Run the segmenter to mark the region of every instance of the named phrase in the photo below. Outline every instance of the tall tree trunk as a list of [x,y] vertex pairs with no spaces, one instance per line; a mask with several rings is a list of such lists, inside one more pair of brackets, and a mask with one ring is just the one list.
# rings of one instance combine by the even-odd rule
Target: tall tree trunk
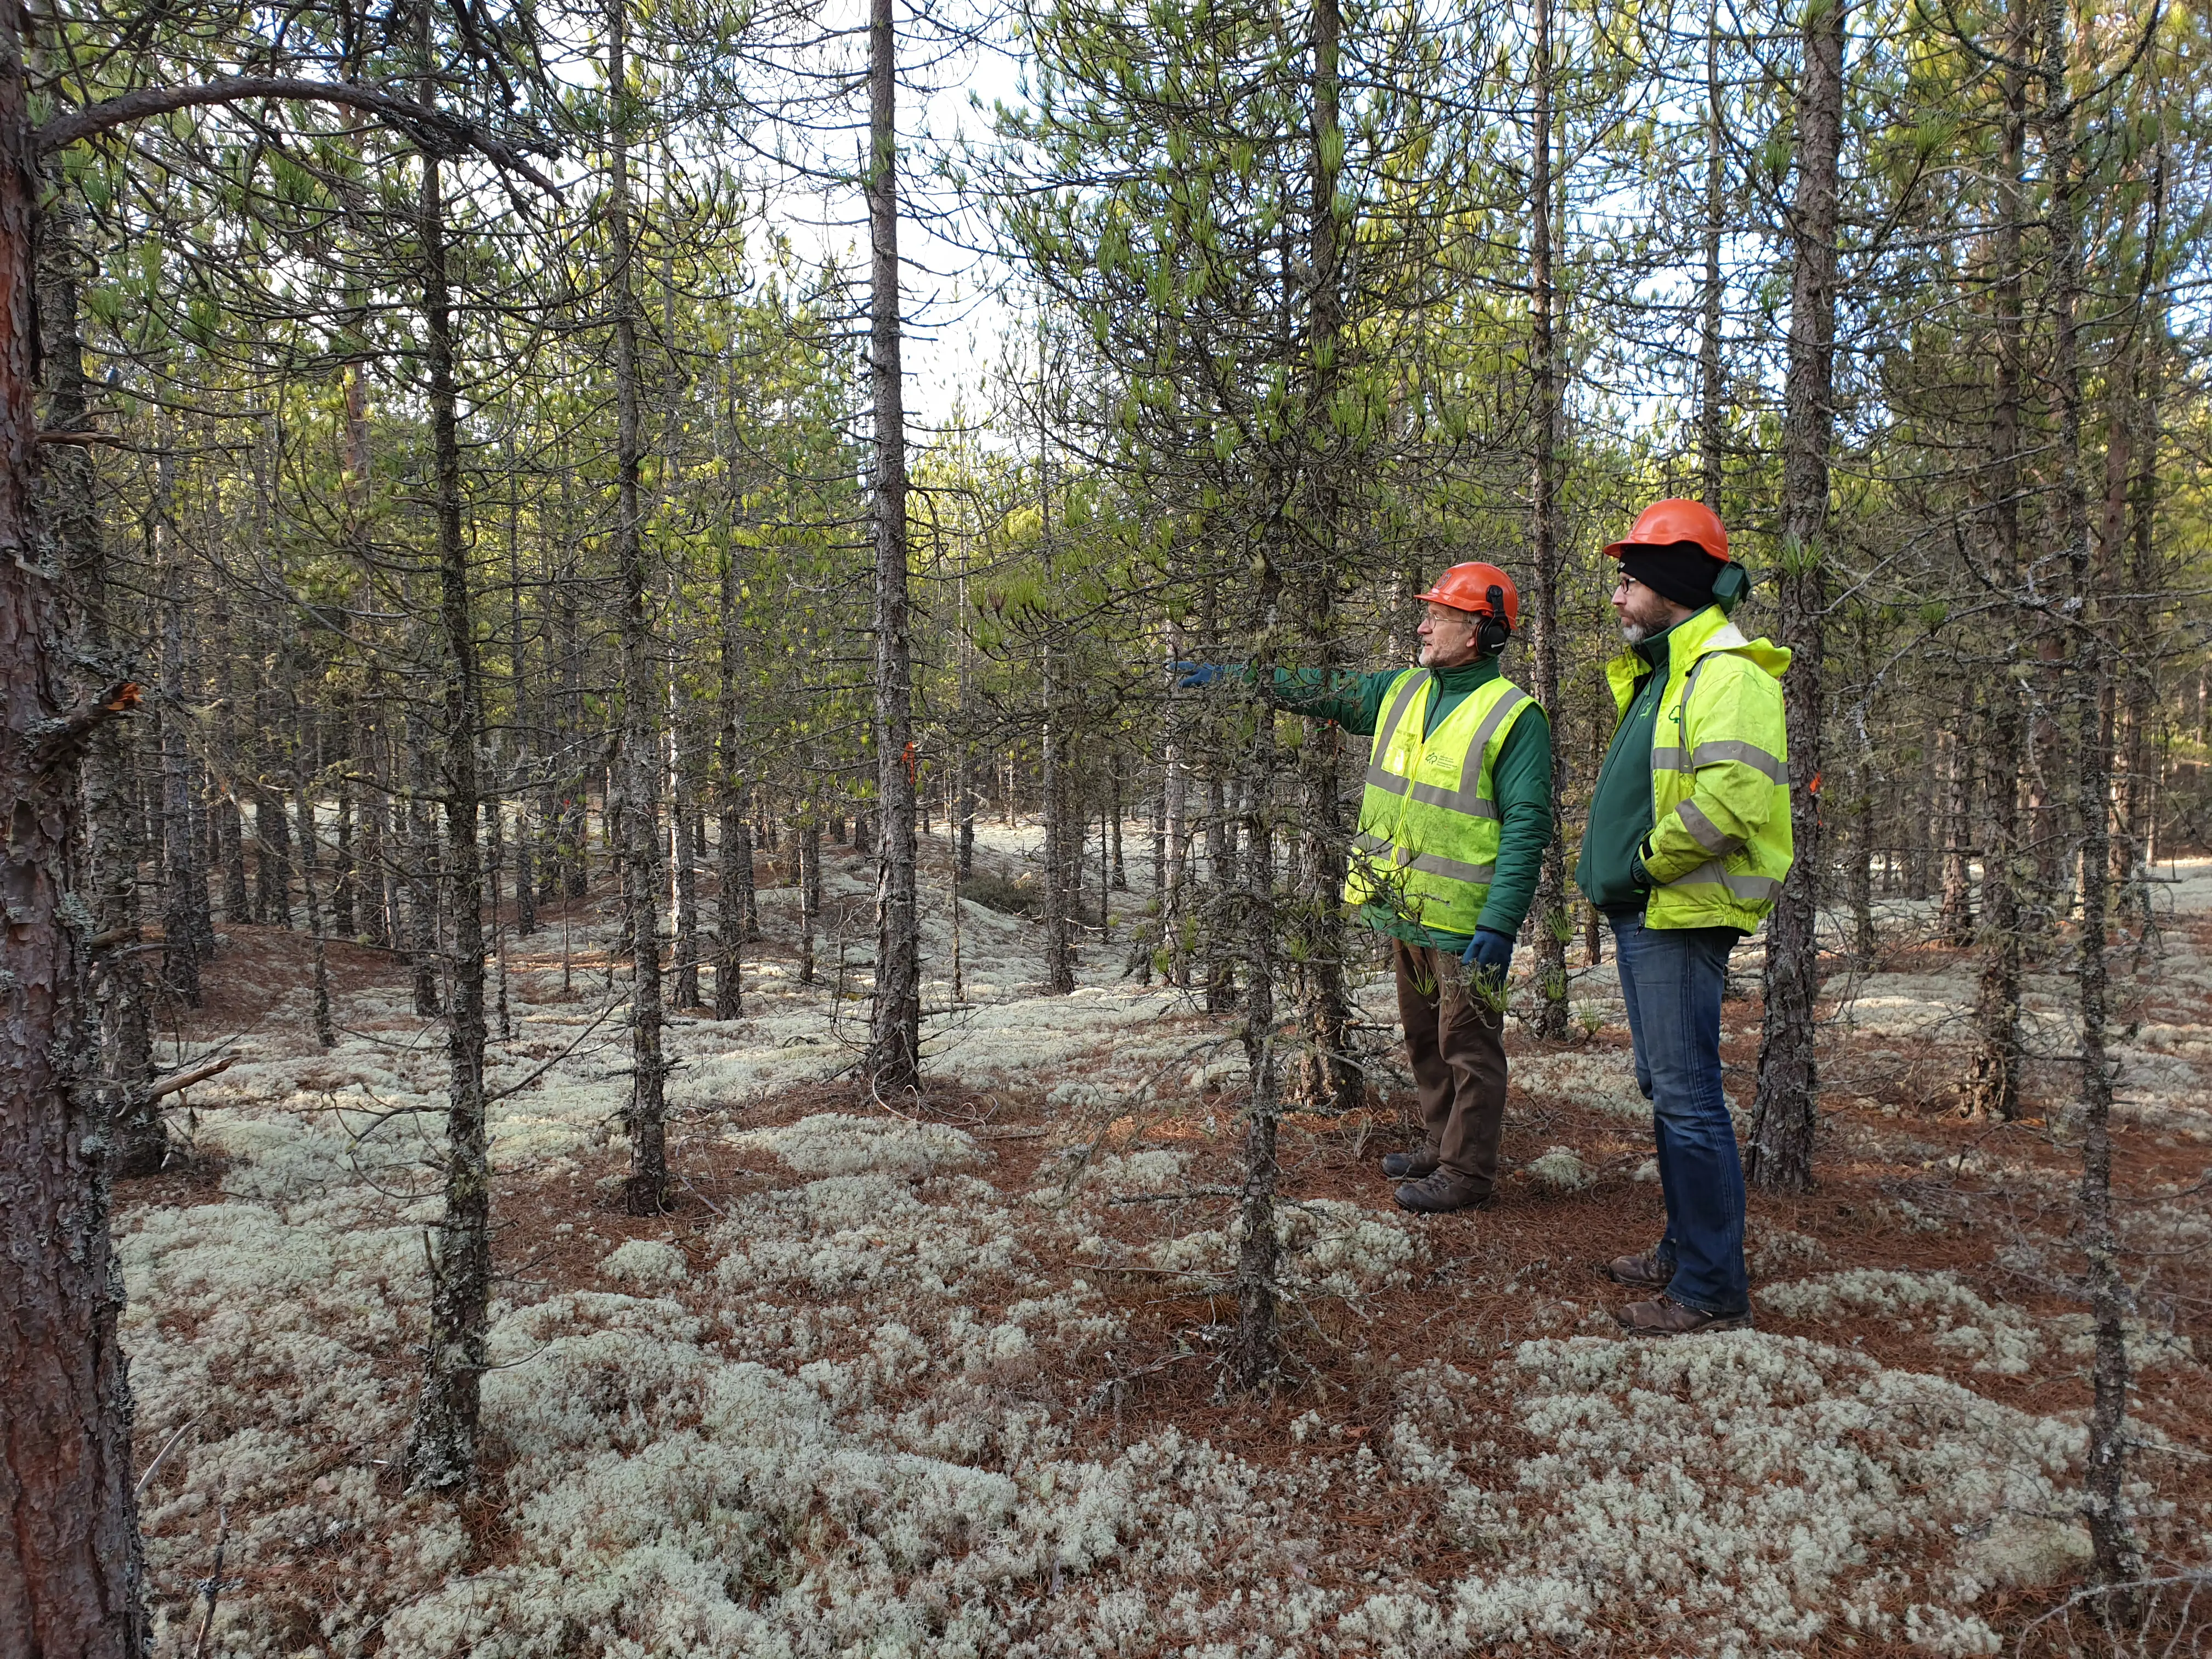
[[1972,943],[1973,924],[1971,884],[1972,830],[1973,691],[1971,680],[1962,680],[1960,702],[1939,732],[1937,763],[1942,854],[1939,933],[1944,944],[1962,948]]
[[1723,514],[1725,427],[1723,403],[1723,306],[1724,296],[1721,260],[1725,210],[1726,158],[1722,92],[1718,68],[1719,30],[1717,3],[1709,3],[1705,40],[1706,151],[1699,368],[1699,453],[1702,501],[1718,516]]
[[[723,550],[720,573],[720,726],[716,771],[720,834],[720,884],[716,926],[715,1018],[727,1021],[741,1016],[743,947],[747,937],[746,904],[753,888],[751,840],[740,737],[744,640],[736,546],[732,543]],[[739,498],[732,478],[732,502]]]
[[2081,475],[2082,374],[2079,317],[2084,279],[2075,136],[2075,107],[2068,86],[2070,11],[2065,0],[2042,0],[2040,137],[2050,191],[2048,215],[2053,336],[2050,372],[2059,416],[2056,468],[2060,521],[2075,620],[2069,682],[2078,748],[2072,815],[2081,831],[2077,1009],[2081,1045],[2081,1175],[2078,1202],[2095,1342],[2084,1507],[2099,1579],[2126,1601],[2142,1573],[2142,1555],[2126,1509],[2126,1407],[2131,1376],[2124,1327],[2132,1300],[2119,1264],[2120,1243],[2112,1198],[2112,1070],[2107,1049],[2110,731],[2107,722],[2106,622],[2094,592],[2085,489]]
[[354,791],[350,781],[343,778],[338,781],[334,823],[334,848],[331,925],[333,930],[340,938],[350,938],[358,931],[354,851]]
[[1823,649],[1827,601],[1823,540],[1828,505],[1845,23],[1845,0],[1806,0],[1797,121],[1797,187],[1790,217],[1794,251],[1783,446],[1783,538],[1777,587],[1779,632],[1795,656],[1784,681],[1795,861],[1768,924],[1764,1020],[1756,1100],[1746,1164],[1748,1179],[1768,1190],[1809,1188],[1818,1115],[1815,1006],[1820,988],[1815,900],[1825,854],[1814,785],[1821,763]]
[[[1979,932],[1983,957],[1975,1018],[1977,1042],[1966,1086],[1966,1107],[1975,1116],[2008,1120],[2018,1115],[2021,1053],[2022,893],[2034,878],[2021,842],[2020,805],[2024,722],[2020,678],[2021,629],[2015,615],[2008,612],[2000,620],[2000,659],[1989,677],[1983,747],[1984,793],[1982,898]],[[1988,474],[1990,575],[1999,592],[2009,597],[2020,592],[2021,549],[2020,505],[2026,338],[2023,270],[2027,81],[2023,72],[2008,68],[2002,80],[2005,103],[1997,221],[1993,237],[1995,365]],[[2033,28],[2026,0],[2011,0],[2008,50],[2015,58],[2026,58]]]
[[702,1006],[699,969],[700,945],[697,869],[704,838],[700,803],[697,797],[696,760],[691,750],[688,721],[673,708],[670,712],[671,848],[673,860],[672,892],[675,920],[674,1005],[689,1010]]
[[[1245,882],[1239,907],[1245,929],[1242,943],[1247,977],[1244,1016],[1240,1032],[1249,1073],[1250,1094],[1247,1110],[1238,1213],[1237,1316],[1229,1359],[1232,1384],[1243,1391],[1270,1388],[1279,1373],[1278,1291],[1279,1248],[1275,1225],[1276,1194],[1280,1175],[1277,1148],[1280,1110],[1275,1037],[1276,927],[1270,781],[1275,763],[1273,720],[1256,720],[1249,758],[1247,845],[1240,867]],[[1271,577],[1262,575],[1262,588],[1273,586]],[[1273,604],[1262,603],[1260,614],[1267,615]]]
[[529,697],[528,663],[521,599],[522,586],[520,546],[520,488],[509,448],[507,538],[509,604],[509,660],[512,690],[511,738],[507,746],[512,763],[503,787],[512,792],[514,805],[514,885],[517,936],[526,939],[536,932],[537,874],[534,868],[533,831],[530,818],[531,793],[525,783],[533,754],[532,708]]
[[[1558,707],[1561,677],[1558,633],[1564,389],[1556,337],[1553,230],[1552,10],[1550,0],[1534,0],[1533,150],[1530,173],[1530,354],[1534,380],[1531,519],[1531,582],[1527,617],[1531,631],[1533,694],[1547,719]],[[1570,1033],[1565,945],[1571,930],[1563,837],[1553,835],[1544,850],[1533,915],[1537,964],[1537,1036],[1562,1042]],[[1559,799],[1565,781],[1563,748],[1553,747],[1550,796]]]
[[615,347],[618,470],[616,551],[623,601],[620,635],[624,713],[622,746],[621,833],[627,851],[626,890],[632,969],[632,1092],[627,1119],[632,1158],[625,1199],[630,1214],[659,1214],[667,1205],[663,995],[661,985],[659,843],[659,746],[655,722],[661,707],[649,623],[640,496],[642,446],[629,175],[626,0],[616,0],[610,12],[607,82],[612,116],[609,232]]
[[822,912],[823,893],[821,867],[822,830],[817,818],[818,806],[809,801],[805,818],[799,827],[799,867],[801,907],[799,981],[802,985],[813,983],[817,976],[817,940]]
[[134,1659],[149,1646],[131,1474],[131,1414],[126,1364],[115,1336],[122,1285],[108,1229],[106,1118],[86,1062],[81,928],[67,917],[81,879],[71,858],[79,824],[74,740],[128,700],[118,684],[86,704],[76,704],[62,673],[64,581],[29,495],[35,452],[33,295],[36,198],[18,9],[0,15],[0,791],[9,803],[8,925],[0,933],[0,1397],[8,1401],[9,1431],[0,1441],[0,1507],[14,1522],[0,1578],[0,1629],[13,1649],[88,1659]]
[[[443,641],[443,786],[447,848],[442,862],[451,940],[447,1027],[449,1073],[444,1206],[434,1254],[425,1372],[401,1469],[410,1486],[441,1490],[474,1485],[491,1269],[485,1080],[485,963],[477,827],[481,802],[477,763],[482,715],[462,514],[460,449],[454,373],[455,348],[440,164],[423,156],[420,220],[438,538],[440,616]],[[427,42],[430,14],[425,3],[421,26]]]
[[862,1069],[878,1094],[919,1087],[921,976],[908,573],[908,485],[901,347],[902,322],[897,243],[898,175],[896,118],[897,54],[894,0],[871,0],[869,29],[870,154],[866,193],[871,248],[870,370],[873,437],[871,497],[875,557],[873,617],[878,876],[875,981],[869,1043]]
[[[97,1060],[90,1084],[93,1103],[113,1143],[112,1173],[127,1176],[155,1173],[167,1159],[168,1139],[158,1104],[146,1097],[152,1070],[151,1004],[140,954],[128,947],[139,923],[137,816],[130,807],[135,755],[126,727],[110,720],[92,732],[82,769],[88,887],[94,907],[93,933],[118,942],[93,964],[91,990],[98,1034]],[[48,447],[38,484],[37,505],[58,562],[77,600],[81,649],[106,682],[128,680],[133,665],[121,646],[92,451],[86,446],[64,443]],[[44,332],[42,429],[64,433],[93,429],[79,316],[80,218],[72,197],[55,196],[39,252],[40,319]]]
[[307,756],[303,743],[301,761],[301,775],[295,792],[296,811],[301,854],[300,866],[306,920],[311,939],[312,1025],[319,1047],[326,1051],[335,1046],[337,1036],[333,1024],[324,922],[316,882],[318,866],[317,840],[313,803],[307,773]]
[[[196,1008],[202,1001],[198,927],[192,913],[195,886],[204,903],[205,884],[198,869],[198,853],[191,831],[191,760],[184,727],[186,690],[184,673],[182,575],[164,507],[157,504],[155,530],[162,579],[161,600],[161,777],[164,898],[164,977],[168,992]],[[166,451],[156,464],[164,480],[170,476],[173,463]],[[164,499],[169,493],[166,483],[156,492]]]
[[405,716],[410,788],[405,805],[405,867],[403,872],[407,915],[406,945],[410,962],[416,1012],[424,1018],[437,1018],[442,1010],[435,885],[441,862],[430,817],[431,766],[428,736],[418,711],[410,706]]
[[[1343,243],[1349,228],[1339,203],[1345,142],[1340,122],[1340,53],[1343,23],[1340,0],[1313,0],[1310,17],[1313,69],[1312,167],[1307,225],[1310,271],[1307,349],[1313,367],[1304,458],[1316,474],[1309,507],[1312,557],[1297,561],[1293,600],[1310,663],[1327,676],[1339,665],[1335,599],[1342,572],[1343,471],[1353,459],[1334,422],[1344,362]],[[1340,1114],[1358,1110],[1364,1097],[1364,1076],[1351,1054],[1354,1010],[1345,970],[1346,933],[1340,896],[1348,836],[1334,726],[1309,726],[1296,753],[1304,829],[1297,849],[1297,956],[1301,1019],[1310,1051],[1303,1096],[1319,1109]]]

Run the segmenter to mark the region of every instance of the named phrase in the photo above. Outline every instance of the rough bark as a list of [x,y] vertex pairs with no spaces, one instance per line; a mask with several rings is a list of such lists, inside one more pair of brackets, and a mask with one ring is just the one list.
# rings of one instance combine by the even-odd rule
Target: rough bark
[[1768,924],[1764,1018],[1753,1119],[1745,1162],[1747,1178],[1763,1188],[1795,1191],[1810,1188],[1818,1110],[1815,1006],[1820,988],[1816,893],[1825,854],[1814,783],[1822,760],[1822,662],[1827,601],[1823,540],[1828,506],[1845,21],[1844,0],[1806,0],[1796,127],[1798,179],[1789,220],[1793,245],[1791,302],[1783,433],[1783,534],[1776,587],[1778,632],[1795,656],[1784,682],[1795,861]]
[[435,484],[441,633],[444,656],[442,782],[447,848],[442,861],[450,943],[447,1030],[449,1066],[444,1206],[431,1258],[432,1277],[424,1375],[401,1471],[410,1486],[443,1490],[474,1485],[490,1279],[489,1183],[484,1072],[486,1039],[485,964],[477,824],[481,805],[477,761],[482,719],[462,512],[460,451],[454,372],[455,344],[440,165],[424,156],[420,221]]
[[898,60],[893,0],[871,0],[869,29],[870,156],[865,190],[871,246],[870,376],[872,410],[871,502],[875,562],[873,605],[877,825],[876,965],[869,1042],[862,1068],[878,1093],[919,1087],[921,976],[908,573],[908,485],[901,341],[902,325],[897,234],[899,174],[895,121]]
[[615,548],[623,605],[619,625],[623,698],[620,834],[626,851],[625,908],[631,945],[632,1092],[626,1118],[631,1155],[625,1201],[631,1214],[655,1214],[666,1208],[665,1012],[661,983],[659,844],[659,746],[655,724],[660,703],[649,620],[640,493],[642,449],[636,314],[629,181],[627,15],[624,0],[617,0],[610,11],[607,82],[613,111],[608,228],[617,414],[617,492]]
[[2075,107],[2068,84],[2070,9],[2064,0],[2042,0],[2039,137],[2051,196],[2047,212],[2053,334],[2050,375],[2057,415],[2057,495],[2075,617],[2070,684],[2078,763],[2069,814],[2081,829],[2079,880],[2081,914],[2076,983],[2081,1046],[2081,1177],[2077,1200],[2095,1342],[2084,1504],[2098,1579],[2125,1601],[2142,1572],[2142,1554],[2125,1505],[2128,1395],[2131,1375],[2124,1327],[2132,1300],[2119,1264],[2120,1245],[2112,1194],[2113,1073],[2107,1042],[2109,989],[2106,932],[2110,885],[2108,809],[2112,736],[2107,716],[2107,647],[2094,584],[2081,454],[2083,392],[2080,315],[2083,286],[2080,186],[2075,173]]
[[[1311,367],[1304,459],[1313,475],[1304,512],[1308,547],[1295,565],[1292,602],[1308,663],[1328,674],[1340,665],[1334,599],[1343,573],[1344,472],[1358,458],[1334,422],[1346,349],[1344,325],[1344,241],[1350,229],[1339,204],[1345,139],[1340,125],[1342,14],[1339,0],[1314,0],[1310,14],[1313,83],[1311,126],[1312,169],[1306,226],[1310,276],[1306,350]],[[1340,892],[1348,836],[1334,726],[1312,726],[1304,732],[1296,754],[1303,833],[1297,837],[1296,987],[1306,1048],[1299,1094],[1316,1109],[1342,1115],[1363,1104],[1365,1079],[1351,1054],[1353,1005],[1345,971],[1346,935]]]
[[[1973,1116],[2008,1120],[2018,1115],[2021,1053],[2022,893],[2034,879],[2021,843],[2019,806],[2025,717],[2017,670],[2022,655],[2019,627],[2008,612],[1999,621],[1999,658],[1988,683],[1984,727],[1983,878],[1979,924],[1982,961],[1975,1020],[1977,1042],[1965,1089],[1966,1106]],[[2018,496],[2021,474],[2023,380],[2026,372],[2023,261],[2027,80],[2024,73],[2008,69],[2002,84],[2005,103],[1996,225],[1992,236],[1994,373],[1987,486],[1990,578],[1999,594],[2015,593],[2021,579],[2021,529]],[[2012,0],[2009,48],[2024,56],[2032,28],[2025,0]]]
[[744,644],[736,550],[726,547],[721,560],[720,717],[716,774],[718,793],[720,883],[716,926],[715,1018],[726,1020],[741,1016],[743,947],[747,937],[746,904],[752,893],[751,840],[741,741]]
[[76,701],[64,680],[64,577],[29,497],[36,433],[33,246],[39,183],[31,167],[18,9],[0,15],[0,787],[10,804],[6,866],[8,927],[0,932],[0,1396],[8,1401],[9,1432],[0,1438],[0,1510],[10,1517],[9,1541],[0,1559],[0,1650],[78,1659],[134,1659],[148,1647],[132,1482],[128,1370],[115,1336],[122,1290],[108,1232],[106,1119],[88,1073],[79,890],[76,754],[63,734]]
[[1971,866],[1973,830],[1970,819],[1973,771],[1972,682],[1965,682],[1960,703],[1938,733],[1937,764],[1942,853],[1939,933],[1943,942],[1956,948],[1970,945],[1973,936]]
[[[1565,444],[1562,374],[1556,337],[1553,225],[1552,12],[1550,0],[1534,0],[1532,85],[1534,98],[1530,191],[1530,356],[1534,382],[1530,583],[1524,614],[1531,637],[1531,693],[1548,717],[1559,706],[1561,655],[1558,636],[1561,557],[1560,500]],[[1571,930],[1563,836],[1553,835],[1544,851],[1531,918],[1536,956],[1537,1036],[1561,1041],[1570,1034],[1565,945]],[[1564,751],[1553,745],[1550,793],[1555,801],[1561,794],[1565,779]]]

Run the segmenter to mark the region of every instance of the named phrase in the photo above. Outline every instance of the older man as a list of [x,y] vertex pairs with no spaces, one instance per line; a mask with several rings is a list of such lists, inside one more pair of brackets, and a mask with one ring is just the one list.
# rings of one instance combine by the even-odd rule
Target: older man
[[[1508,574],[1490,563],[1455,564],[1424,594],[1418,667],[1329,678],[1318,672],[1279,672],[1261,690],[1273,703],[1373,739],[1344,894],[1364,922],[1390,938],[1400,1009],[1423,1119],[1423,1144],[1381,1160],[1400,1206],[1418,1212],[1455,1211],[1486,1202],[1494,1188],[1508,1080],[1502,1040],[1504,979],[1552,831],[1551,746],[1547,718],[1526,691],[1501,677],[1498,659],[1517,622],[1518,594]],[[1200,684],[1223,672],[1200,668],[1185,678]]]
[[1620,1322],[1634,1334],[1669,1334],[1737,1328],[1751,1323],[1743,1249],[1745,1188],[1719,1058],[1722,1000],[1729,952],[1769,911],[1793,860],[1781,676],[1791,659],[1788,649],[1744,636],[1728,617],[1747,585],[1717,515],[1696,501],[1666,499],[1645,509],[1626,538],[1604,550],[1620,564],[1612,601],[1629,648],[1607,665],[1619,721],[1596,781],[1575,880],[1613,927],[1639,1089],[1651,1103],[1667,1227],[1652,1250],[1614,1261],[1607,1272],[1619,1284],[1653,1294],[1620,1310]]

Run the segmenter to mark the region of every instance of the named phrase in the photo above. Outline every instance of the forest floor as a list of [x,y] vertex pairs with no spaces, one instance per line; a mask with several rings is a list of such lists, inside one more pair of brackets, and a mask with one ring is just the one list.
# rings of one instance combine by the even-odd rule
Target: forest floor
[[[234,926],[167,1059],[235,1048],[241,1061],[177,1103],[178,1166],[118,1191],[141,1468],[143,1516],[161,1655],[1449,1655],[1497,1652],[1975,1654],[2046,1642],[2088,1550],[2076,1512],[2088,1358],[2069,1226],[2075,1169],[2063,1066],[2038,1066],[2026,1121],[1972,1124],[1956,1113],[1973,964],[1927,940],[1926,906],[1886,904],[1884,959],[1832,981],[1818,1190],[1751,1203],[1756,1331],[1653,1343],[1620,1339],[1601,1264],[1654,1238],[1661,1207],[1609,961],[1576,976],[1577,1042],[1547,1048],[1516,1031],[1501,1201],[1484,1212],[1417,1218],[1396,1211],[1374,1160],[1409,1140],[1410,1096],[1390,1068],[1393,996],[1378,972],[1361,988],[1381,1085],[1371,1111],[1285,1126],[1288,1376],[1272,1399],[1221,1395],[1242,1058],[1228,1021],[1124,975],[1127,943],[1090,943],[1075,996],[1042,996],[1033,923],[963,904],[961,1007],[952,1009],[947,896],[930,889],[929,1098],[906,1115],[874,1103],[848,1073],[867,1010],[872,872],[840,848],[825,861],[832,932],[817,985],[797,983],[796,892],[766,887],[740,1020],[685,1014],[672,1030],[673,1213],[622,1214],[626,1042],[599,901],[505,941],[505,1026],[492,1042],[497,1282],[480,1490],[461,1502],[404,1493],[396,1477],[419,1358],[444,1082],[441,1027],[415,1014],[404,963],[362,947],[331,946],[339,1045],[319,1053],[308,1027],[308,942],[301,933]],[[2136,1505],[2156,1560],[2204,1561],[2212,1506],[2206,1168],[2212,1149],[2212,860],[2162,867],[2160,928],[2123,988],[2118,1174],[2140,1300]],[[2031,986],[2034,1042],[2063,1054],[2068,981],[2057,958]],[[1728,1004],[1731,1096],[1749,1104],[1758,1003]],[[1000,831],[984,862],[1012,876],[1029,840]],[[1757,945],[1735,966],[1755,990]]]

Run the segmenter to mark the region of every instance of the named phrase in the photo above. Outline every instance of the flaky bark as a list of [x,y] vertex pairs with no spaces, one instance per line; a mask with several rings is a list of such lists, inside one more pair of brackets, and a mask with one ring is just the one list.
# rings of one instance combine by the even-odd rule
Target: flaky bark
[[9,1431],[0,1437],[0,1512],[9,1518],[9,1541],[0,1552],[0,1651],[91,1659],[135,1659],[148,1645],[132,1482],[128,1370],[115,1336],[122,1286],[109,1237],[105,1109],[88,1069],[82,917],[76,917],[78,747],[97,724],[69,718],[76,702],[62,676],[64,581],[28,494],[34,470],[34,218],[39,182],[32,173],[18,9],[0,15],[0,788],[9,803],[7,927],[0,931],[0,1381]]
[[1795,654],[1784,683],[1795,860],[1767,927],[1764,1022],[1753,1119],[1744,1164],[1750,1181],[1771,1190],[1803,1190],[1810,1186],[1818,1109],[1815,1006],[1820,988],[1816,901],[1825,850],[1814,783],[1822,760],[1823,652],[1827,602],[1823,541],[1828,504],[1845,22],[1845,0],[1807,0],[1797,118],[1797,189],[1790,216],[1794,252],[1783,440],[1783,537],[1776,590],[1779,634]]
[[875,983],[865,1073],[878,1093],[919,1087],[921,969],[917,882],[916,793],[908,580],[908,489],[901,343],[902,322],[897,236],[898,178],[896,117],[897,49],[893,0],[871,0],[869,29],[870,153],[866,193],[871,251],[870,373],[873,435],[871,501],[875,558],[873,595],[875,731],[878,808]]
[[610,16],[607,84],[613,114],[608,211],[617,418],[617,495],[615,549],[623,604],[619,629],[623,696],[619,834],[625,851],[625,909],[631,944],[632,1093],[626,1117],[632,1158],[625,1200],[631,1214],[655,1214],[666,1207],[665,1012],[661,983],[659,833],[658,680],[648,620],[640,492],[642,447],[629,175],[626,0],[615,0]]
[[484,1367],[490,1271],[489,1189],[484,1069],[486,1041],[485,962],[477,824],[481,804],[477,766],[482,718],[462,514],[460,451],[454,371],[454,338],[440,165],[425,156],[420,216],[435,482],[441,631],[444,653],[442,778],[447,846],[442,862],[450,940],[447,1027],[449,1068],[444,1206],[433,1258],[425,1373],[402,1469],[410,1486],[445,1490],[475,1483],[481,1378]]

